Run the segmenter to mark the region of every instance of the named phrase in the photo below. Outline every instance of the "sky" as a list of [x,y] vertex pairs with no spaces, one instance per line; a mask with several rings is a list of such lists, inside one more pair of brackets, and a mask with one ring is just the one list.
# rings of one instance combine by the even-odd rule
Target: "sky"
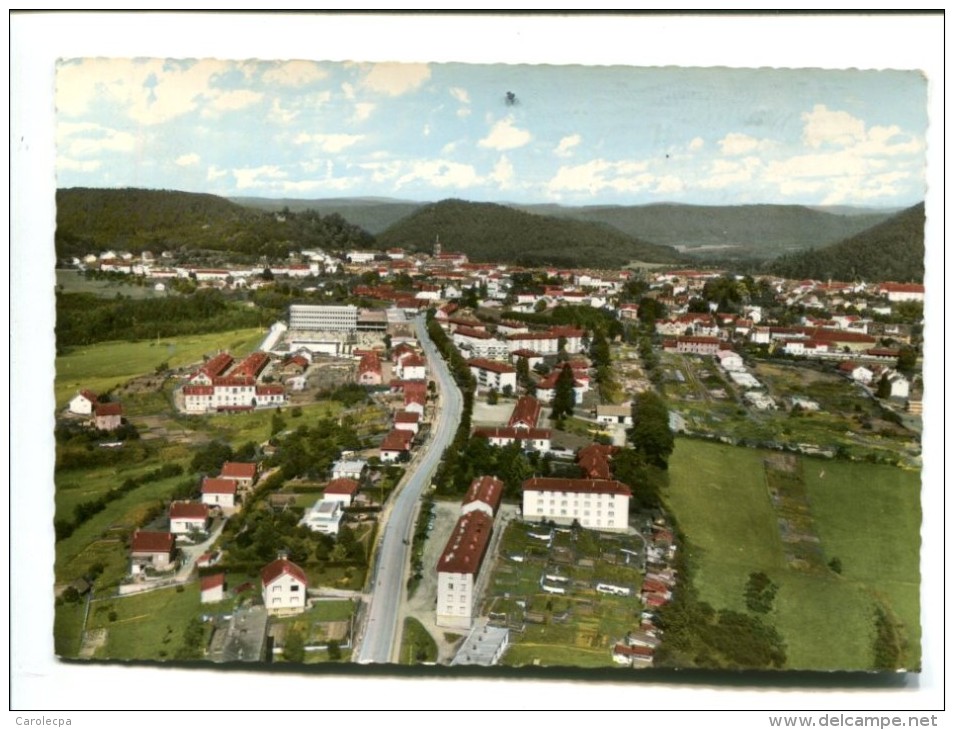
[[479,201],[578,205],[668,202],[715,205],[769,203],[903,207],[924,200],[928,83],[919,71],[498,64],[330,62],[306,60],[232,60],[164,58],[65,58],[56,66],[56,177],[58,187],[144,187],[275,198],[386,197],[429,202],[453,197]]

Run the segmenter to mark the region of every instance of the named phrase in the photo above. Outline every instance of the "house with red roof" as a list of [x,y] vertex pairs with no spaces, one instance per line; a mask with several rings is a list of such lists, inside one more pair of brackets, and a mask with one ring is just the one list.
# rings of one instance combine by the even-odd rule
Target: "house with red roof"
[[79,391],[69,403],[68,409],[70,413],[89,416],[93,414],[93,408],[98,404],[98,396],[90,390],[83,389]]
[[629,503],[632,495],[631,489],[627,485],[615,480],[603,479],[535,478],[524,481],[522,485],[524,519],[528,521],[551,521],[563,525],[569,525],[576,521],[585,528],[608,531],[625,531],[628,526]]
[[201,490],[201,500],[203,504],[211,506],[217,506],[223,509],[234,509],[236,505],[237,485],[236,481],[232,479],[215,478],[207,477],[203,479]]
[[308,580],[303,569],[285,557],[281,557],[267,565],[261,570],[262,596],[266,611],[270,615],[294,614],[302,612],[306,609]]
[[119,428],[122,424],[123,409],[120,403],[109,403],[97,403],[93,408],[93,425],[98,430],[109,431]]
[[202,577],[200,581],[200,603],[215,603],[223,600],[225,596],[225,573],[219,573]]
[[427,397],[427,393],[426,384],[422,381],[412,381],[404,383],[404,410],[417,413],[423,416]]
[[475,587],[490,541],[494,520],[482,510],[476,509],[460,516],[437,563],[438,581],[436,623],[442,627],[469,629],[474,615],[476,596]]
[[536,428],[538,422],[541,414],[542,406],[539,400],[533,396],[526,395],[519,397],[512,411],[507,425],[512,428],[521,429],[527,429]]
[[180,501],[173,501],[169,509],[170,532],[175,535],[185,535],[195,531],[203,532],[207,529],[209,521],[209,506],[200,502]]
[[394,414],[393,424],[395,429],[406,430],[411,432],[416,435],[419,430],[421,417],[418,413],[411,411],[399,411]]
[[140,575],[148,568],[153,570],[165,572],[175,568],[175,536],[170,532],[143,531],[137,529],[133,534],[130,545],[131,557],[131,575]]
[[495,517],[500,505],[504,489],[504,483],[498,478],[491,476],[483,476],[473,479],[462,502],[461,513],[466,514],[475,510],[481,510],[491,518]]
[[387,434],[381,444],[380,449],[380,458],[382,462],[394,462],[399,460],[409,451],[411,442],[414,436],[412,432],[402,429],[394,429]]
[[344,506],[350,506],[358,492],[360,486],[359,482],[353,479],[345,478],[340,478],[329,481],[324,490],[323,499],[327,501],[338,501]]
[[236,482],[237,488],[244,491],[250,489],[254,484],[257,478],[257,464],[253,462],[236,462],[228,461],[223,464],[219,474],[219,478],[232,480]]
[[519,443],[523,449],[531,449],[543,453],[550,451],[552,434],[551,429],[500,427],[483,427],[474,429],[473,436],[477,438],[487,438],[491,446],[500,447],[507,446],[515,442]]
[[382,371],[380,359],[375,352],[370,352],[363,355],[359,361],[357,379],[358,384],[368,386],[373,386],[380,385],[382,381]]
[[395,366],[395,371],[399,378],[406,380],[424,380],[427,376],[427,364],[425,358],[415,353],[404,356],[400,359]]

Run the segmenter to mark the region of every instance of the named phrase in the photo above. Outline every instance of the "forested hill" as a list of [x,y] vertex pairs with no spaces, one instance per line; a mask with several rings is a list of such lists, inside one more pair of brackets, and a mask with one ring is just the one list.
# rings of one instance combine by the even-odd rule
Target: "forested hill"
[[291,250],[306,248],[359,248],[371,245],[373,238],[365,231],[336,214],[322,216],[315,212],[279,214],[245,208],[218,196],[165,190],[69,188],[56,191],[57,223],[55,238],[57,257],[64,258],[111,249],[136,253],[145,250],[156,252],[181,248],[218,250],[249,254],[283,257]]
[[377,235],[398,221],[427,204],[386,198],[345,198],[317,199],[233,197],[232,201],[246,207],[276,212],[287,209],[293,212],[302,212],[308,210],[317,211],[322,217],[336,213],[351,223],[364,229],[373,235]]
[[705,206],[673,204],[650,204],[635,206],[605,206],[565,207],[553,205],[524,206],[520,209],[540,214],[606,223],[625,233],[662,245],[685,247],[684,252],[702,254],[709,250],[721,256],[767,259],[813,247],[817,248],[838,242],[889,218],[893,212],[856,212],[849,214],[840,209],[820,210],[798,205],[770,205]]
[[925,217],[924,204],[920,203],[865,231],[836,244],[782,257],[772,263],[773,273],[792,278],[809,278],[821,280],[922,282],[924,275],[924,235]]
[[674,263],[686,260],[672,248],[653,244],[625,234],[607,225],[531,214],[501,205],[485,203],[473,203],[453,199],[426,206],[388,228],[376,237],[381,248],[400,247],[410,250],[431,251],[435,238],[439,235],[444,251],[465,252],[472,261],[497,261],[531,265],[611,267],[622,266],[632,261],[652,263]]

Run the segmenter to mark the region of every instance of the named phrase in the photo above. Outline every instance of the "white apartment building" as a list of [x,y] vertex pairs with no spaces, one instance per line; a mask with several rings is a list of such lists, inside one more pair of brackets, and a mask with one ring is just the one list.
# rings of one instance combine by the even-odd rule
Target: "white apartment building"
[[608,531],[625,531],[628,526],[629,501],[633,493],[626,484],[613,480],[548,478],[532,478],[522,483],[523,499],[523,518],[528,521],[551,520],[557,524],[570,525],[575,519],[584,528]]
[[295,304],[290,306],[289,327],[294,330],[323,331],[357,331],[358,311],[357,307],[349,305],[313,305]]
[[470,629],[474,617],[476,597],[475,586],[490,540],[493,524],[492,518],[480,510],[473,510],[460,517],[438,561],[438,588],[436,622],[439,627]]

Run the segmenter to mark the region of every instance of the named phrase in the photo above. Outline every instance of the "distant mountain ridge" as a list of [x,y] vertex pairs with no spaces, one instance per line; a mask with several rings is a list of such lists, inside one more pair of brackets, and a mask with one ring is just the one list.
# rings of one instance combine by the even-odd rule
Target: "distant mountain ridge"
[[626,234],[605,224],[532,214],[501,205],[451,199],[423,207],[388,228],[377,236],[377,245],[382,248],[401,247],[411,250],[432,251],[434,240],[439,236],[444,249],[463,252],[476,261],[500,261],[536,266],[548,265],[571,267],[620,267],[634,261],[650,263],[678,263],[688,260],[672,248],[654,244]]

